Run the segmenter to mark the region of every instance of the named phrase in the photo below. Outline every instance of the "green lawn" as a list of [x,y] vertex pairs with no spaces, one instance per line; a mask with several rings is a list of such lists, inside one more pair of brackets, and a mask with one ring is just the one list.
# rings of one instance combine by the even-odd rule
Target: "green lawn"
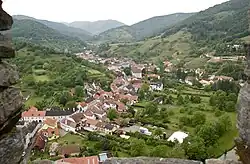
[[102,74],[100,71],[92,69],[89,69],[88,71],[89,73],[94,75],[98,74]]
[[184,67],[191,69],[202,68],[206,65],[204,64],[209,60],[205,58],[201,58],[197,57],[199,58],[195,58],[190,61],[184,65],[186,66]]
[[45,73],[47,71],[43,69],[33,69],[33,72],[36,73]]
[[222,154],[226,151],[224,150],[229,150],[233,148],[235,144],[234,141],[234,140],[238,135],[238,131],[235,125],[236,125],[236,117],[237,117],[235,113],[229,113],[229,114],[232,119],[232,123],[233,127],[232,130],[227,133],[218,140],[218,148],[214,150],[214,151],[216,155],[217,156],[223,155]]
[[37,83],[38,82],[40,81],[41,82],[45,81],[49,81],[49,77],[47,75],[35,76],[34,74],[34,77]]
[[44,99],[41,97],[35,97],[31,96],[28,100],[28,101],[25,102],[25,107],[27,108],[31,106],[33,106],[37,103],[35,102],[41,101]]
[[74,135],[69,133],[67,134],[66,135],[62,137],[57,140],[58,143],[63,145],[67,143],[70,144],[78,144],[82,145],[83,141],[84,141],[83,137],[76,135]]

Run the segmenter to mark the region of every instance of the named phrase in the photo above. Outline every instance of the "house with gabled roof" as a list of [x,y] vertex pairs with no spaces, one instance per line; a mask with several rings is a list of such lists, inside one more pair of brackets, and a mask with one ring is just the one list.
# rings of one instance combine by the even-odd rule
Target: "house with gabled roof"
[[60,120],[64,118],[66,118],[70,117],[73,113],[77,112],[77,109],[75,108],[71,109],[67,108],[69,109],[62,109],[58,107],[53,107],[51,108],[46,110],[45,118],[46,116],[46,118],[50,118]]
[[45,136],[49,139],[47,140],[52,140],[56,139],[60,137],[58,126],[57,120],[56,119],[46,118],[43,125],[39,131],[40,132]]
[[99,164],[99,160],[98,156],[89,156],[91,157],[86,157],[76,158],[78,157],[66,158],[60,159],[55,162],[55,164],[64,164],[62,163],[67,164]]
[[47,142],[47,137],[43,135],[43,133],[42,132],[38,132],[36,136],[36,137],[33,148],[35,150],[41,151],[45,151],[45,147]]
[[100,121],[99,120],[87,119],[85,123],[84,130],[92,132],[97,130],[97,125]]
[[46,111],[39,111],[36,107],[32,106],[33,107],[29,107],[31,108],[27,111],[22,112],[22,114],[21,121],[30,122],[36,121],[39,122],[43,122],[45,119]]

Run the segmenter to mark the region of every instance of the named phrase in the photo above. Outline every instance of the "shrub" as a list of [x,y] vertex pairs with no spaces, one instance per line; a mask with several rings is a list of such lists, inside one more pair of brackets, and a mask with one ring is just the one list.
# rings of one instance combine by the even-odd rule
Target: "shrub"
[[215,115],[215,117],[219,117],[224,114],[223,113],[223,112],[219,110],[216,110]]

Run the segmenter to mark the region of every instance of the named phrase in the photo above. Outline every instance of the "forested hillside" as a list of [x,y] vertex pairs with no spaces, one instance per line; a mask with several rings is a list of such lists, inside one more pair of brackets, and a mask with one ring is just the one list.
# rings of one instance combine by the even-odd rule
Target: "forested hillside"
[[107,30],[123,26],[125,25],[124,23],[114,20],[101,20],[99,21],[90,22],[88,21],[77,21],[67,24],[70,26],[82,29],[87,31],[91,33],[96,35],[97,34],[101,33]]
[[135,41],[142,40],[145,38],[154,36],[159,34],[164,31],[167,27],[172,25],[185,19],[193,15],[195,13],[178,13],[174,14],[162,16],[159,16],[148,19],[137,23],[131,26],[124,26],[113,29],[111,29],[100,34],[95,38],[95,40],[103,42],[130,42]]
[[165,31],[164,36],[168,36],[177,32],[184,29],[191,33],[194,40],[197,41],[205,40],[206,41],[213,42],[216,40],[232,41],[233,39],[245,37],[245,36],[249,35],[248,28],[248,20],[247,13],[249,6],[249,0],[231,0],[224,3],[210,8],[206,10],[200,12],[173,26],[173,27],[169,28]]
[[[19,86],[22,90],[24,96],[30,96],[30,100],[26,102],[27,107],[34,105],[42,106],[42,108],[46,106],[54,105],[58,105],[60,102],[60,97],[64,95],[68,95],[71,89],[82,88],[85,81],[90,83],[94,81],[102,86],[106,89],[109,88],[109,83],[111,83],[113,76],[110,72],[100,65],[94,64],[84,60],[79,59],[74,56],[61,54],[56,54],[46,53],[46,51],[41,51],[38,49],[44,49],[41,47],[34,48],[27,46],[19,50],[16,57],[10,60],[11,63],[17,65],[18,69],[20,72],[21,82]],[[76,100],[81,101],[83,100],[78,98],[76,93],[76,96],[72,97],[62,104],[65,105],[69,101],[73,101],[74,105]],[[82,97],[85,93],[81,93]]]
[[[175,63],[181,63],[188,67],[195,68],[202,66],[204,67],[204,62],[208,62],[209,58],[203,57],[207,54],[214,56],[230,56],[245,55],[243,49],[240,49],[236,52],[227,47],[230,45],[237,44],[242,44],[246,41],[249,41],[248,22],[248,18],[247,14],[249,6],[249,0],[232,0],[227,2],[226,2],[207,9],[196,14],[168,28],[163,35],[159,35],[139,42],[130,43],[110,44],[110,49],[105,52],[104,54],[112,56],[127,56],[139,61],[146,60],[157,62],[158,60],[167,59]],[[119,38],[116,42],[120,42]]]
[[79,50],[84,48],[86,45],[84,42],[77,38],[68,36],[61,33],[43,24],[36,21],[26,19],[22,20],[16,20],[15,18],[14,23],[12,30],[12,35],[15,41],[24,41],[27,43],[37,44],[45,47],[52,48],[59,52],[64,52],[65,50],[72,51],[79,51]]
[[41,20],[26,16],[22,15],[16,15],[12,17],[18,20],[24,20],[26,19],[36,21],[41,23],[55,30],[56,30],[65,35],[79,38],[80,39],[85,41],[86,40],[90,38],[92,34],[82,29],[71,27],[61,23],[44,20]]

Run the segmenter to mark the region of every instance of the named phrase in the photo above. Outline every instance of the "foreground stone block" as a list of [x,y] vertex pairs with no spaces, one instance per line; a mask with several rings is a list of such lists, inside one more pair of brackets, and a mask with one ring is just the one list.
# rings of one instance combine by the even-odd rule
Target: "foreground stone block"
[[105,161],[104,164],[202,164],[202,162],[189,160],[182,159],[160,158],[141,157],[140,157],[135,157],[137,158],[113,158]]
[[24,146],[23,141],[25,134],[23,134],[21,130],[16,130],[15,132],[7,134],[0,139],[0,163],[3,164],[16,164],[20,163],[22,157],[23,149],[24,151]]
[[10,47],[2,46],[1,44],[0,49],[0,58],[14,58],[15,56],[15,50]]
[[207,161],[206,159],[206,164],[243,164],[241,162],[232,160],[226,160],[212,159],[208,159]]
[[[7,120],[12,120],[14,116],[18,115],[21,111],[20,111],[23,105],[23,100],[19,89],[15,88],[11,88],[3,89],[0,88],[0,131],[4,129],[4,128],[9,125],[6,123],[10,122]],[[20,116],[19,117],[20,119]]]
[[7,30],[8,30],[12,27],[13,21],[12,17],[8,14],[2,9],[2,0],[0,0],[0,31]]
[[0,87],[8,87],[17,83],[19,79],[19,75],[17,71],[17,68],[16,67],[11,65],[6,62],[1,62],[0,60]]

